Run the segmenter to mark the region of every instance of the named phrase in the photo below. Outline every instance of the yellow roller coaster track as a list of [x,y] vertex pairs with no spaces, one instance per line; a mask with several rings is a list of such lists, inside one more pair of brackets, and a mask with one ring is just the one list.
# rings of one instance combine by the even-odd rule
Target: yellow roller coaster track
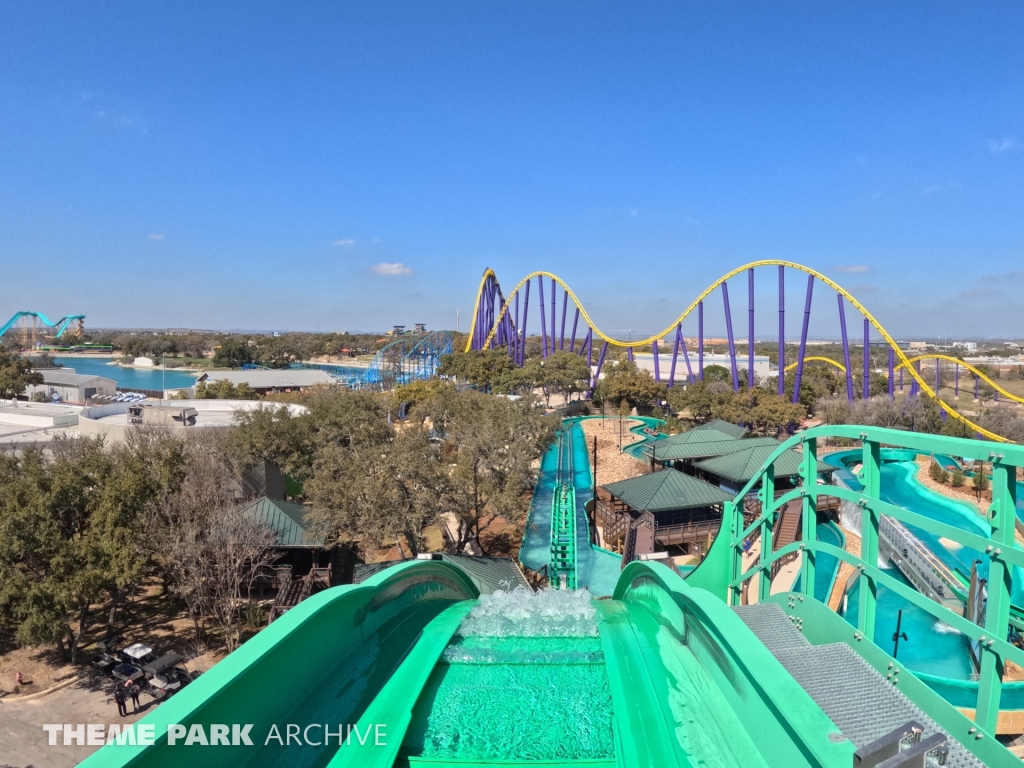
[[[782,260],[760,260],[743,265],[728,272],[710,285],[688,305],[686,309],[663,331],[648,338],[634,341],[626,341],[615,339],[602,332],[591,319],[585,308],[570,287],[555,274],[545,271],[536,271],[523,278],[507,296],[504,305],[495,317],[494,323],[484,341],[483,348],[489,346],[495,335],[498,327],[511,305],[510,299],[530,280],[539,276],[547,277],[562,287],[580,313],[581,317],[593,331],[594,336],[613,346],[624,347],[642,347],[664,338],[675,331],[677,325],[684,321],[714,290],[732,278],[751,269],[766,266],[781,266],[811,275],[843,296],[870,323],[893,350],[899,362],[899,367],[905,367],[924,393],[935,400],[955,419],[963,423],[982,436],[998,442],[1013,442],[972,422],[943,401],[912,365],[912,360],[905,355],[891,336],[866,307],[844,288],[820,272],[804,265]],[[482,276],[465,351],[471,351],[480,306],[488,277],[498,279],[493,270],[487,269]],[[1007,397],[1016,398],[1006,393]]]
[[[821,362],[829,364],[845,374],[846,372],[846,367],[841,363],[835,360],[829,358],[818,356],[808,356],[804,358],[804,363],[817,362]],[[785,367],[783,372],[789,372],[795,369],[799,365],[799,360]]]

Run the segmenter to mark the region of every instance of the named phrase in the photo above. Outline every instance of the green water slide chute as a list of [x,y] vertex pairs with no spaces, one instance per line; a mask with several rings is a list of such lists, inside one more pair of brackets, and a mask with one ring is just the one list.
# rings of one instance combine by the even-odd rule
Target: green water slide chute
[[[219,768],[223,766],[326,766],[338,749],[265,741],[273,725],[285,736],[287,724],[356,724],[375,702],[378,695],[408,660],[422,665],[428,673],[432,663],[423,659],[425,651],[444,646],[459,623],[447,609],[455,606],[461,614],[480,596],[470,578],[456,566],[438,560],[399,564],[358,585],[336,587],[313,596],[297,605],[175,696],[167,700],[140,722],[155,725],[156,743],[152,746],[113,745],[102,748],[84,761],[85,768],[160,767]],[[204,724],[252,724],[251,737],[254,746],[167,745],[168,724]],[[406,691],[410,707],[419,691]]]

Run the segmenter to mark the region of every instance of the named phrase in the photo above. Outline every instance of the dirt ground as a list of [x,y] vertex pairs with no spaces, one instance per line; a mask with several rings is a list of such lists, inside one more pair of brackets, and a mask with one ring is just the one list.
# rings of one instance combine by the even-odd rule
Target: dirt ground
[[[580,423],[587,438],[588,450],[592,452],[593,440],[596,435],[598,443],[597,480],[600,485],[631,478],[646,472],[646,465],[620,450],[620,426],[618,416],[601,419],[585,419]],[[622,419],[622,447],[627,446],[643,438],[627,430],[643,423],[635,419]]]

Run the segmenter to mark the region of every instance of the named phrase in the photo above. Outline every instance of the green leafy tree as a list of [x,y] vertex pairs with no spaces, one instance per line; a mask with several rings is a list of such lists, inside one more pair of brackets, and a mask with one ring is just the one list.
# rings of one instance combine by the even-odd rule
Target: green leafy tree
[[605,375],[597,386],[599,399],[604,402],[618,403],[625,402],[632,408],[643,409],[666,397],[667,391],[664,383],[656,382],[648,371],[639,369],[634,362],[622,361],[605,369]]
[[249,387],[249,383],[243,382],[236,385],[225,379],[209,381],[202,381],[197,384],[193,396],[185,392],[180,394],[180,399],[212,399],[235,400],[261,400],[259,393]]
[[232,336],[225,336],[220,339],[216,347],[213,362],[215,366],[220,367],[237,368],[253,362],[253,355],[254,347],[250,345],[248,337]]
[[0,398],[12,399],[21,396],[25,391],[26,387],[44,383],[42,374],[32,371],[32,362],[15,352],[10,352],[0,348]]

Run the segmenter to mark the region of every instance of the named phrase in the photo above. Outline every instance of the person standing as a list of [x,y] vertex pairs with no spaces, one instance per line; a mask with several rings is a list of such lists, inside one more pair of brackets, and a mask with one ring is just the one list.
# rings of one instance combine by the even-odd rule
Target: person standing
[[140,688],[135,682],[129,682],[128,692],[132,701],[135,713],[139,712],[140,705],[139,700]]
[[125,693],[121,686],[116,686],[114,692],[114,698],[118,708],[119,714],[122,717],[127,717]]

